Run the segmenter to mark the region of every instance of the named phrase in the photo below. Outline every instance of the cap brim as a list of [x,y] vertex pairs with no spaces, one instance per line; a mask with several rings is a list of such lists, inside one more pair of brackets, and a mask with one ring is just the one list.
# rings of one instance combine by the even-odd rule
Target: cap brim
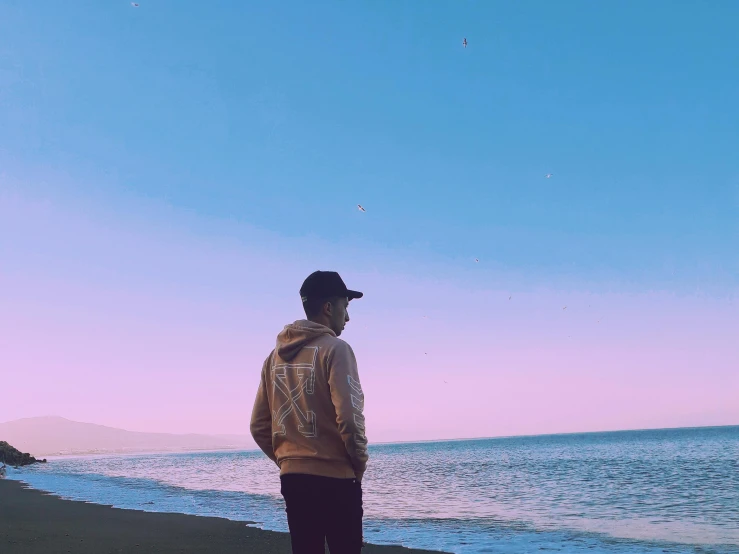
[[363,297],[363,293],[357,291],[347,290],[347,297],[349,300],[358,299]]

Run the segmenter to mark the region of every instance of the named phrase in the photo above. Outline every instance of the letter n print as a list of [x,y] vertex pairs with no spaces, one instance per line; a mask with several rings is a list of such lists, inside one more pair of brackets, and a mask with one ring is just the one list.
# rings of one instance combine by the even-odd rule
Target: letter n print
[[350,375],[348,375],[347,380],[350,388],[352,407],[354,411],[354,420],[357,428],[360,432],[356,438],[361,442],[366,442],[364,435],[366,429],[365,424],[365,419],[363,414],[364,404],[364,394],[360,382],[356,380]]

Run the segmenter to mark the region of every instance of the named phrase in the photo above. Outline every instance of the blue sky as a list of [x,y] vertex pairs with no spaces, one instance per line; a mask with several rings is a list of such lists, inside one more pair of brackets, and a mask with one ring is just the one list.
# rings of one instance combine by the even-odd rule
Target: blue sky
[[[149,296],[172,289],[206,304],[266,307],[239,290],[241,280],[281,306],[271,326],[288,317],[283,290],[294,290],[310,268],[331,266],[387,293],[405,291],[383,307],[409,313],[430,302],[438,316],[484,323],[443,296],[458,291],[548,290],[554,304],[567,292],[706,297],[720,334],[738,324],[733,313],[739,277],[739,58],[739,4],[686,2],[294,2],[268,3],[141,0],[139,9],[124,1],[31,2],[0,0],[0,216],[0,276],[13,285],[18,314],[35,300],[37,287],[55,290],[54,280],[82,288],[58,290],[68,304],[36,306],[71,316],[76,299],[102,311],[91,299],[115,291]],[[520,341],[539,313],[533,301],[522,315]],[[635,300],[617,335],[650,303]],[[361,308],[378,321],[389,318],[374,303]],[[105,320],[101,311],[93,323],[78,321],[80,335]],[[680,301],[663,306],[665,315],[680,312]],[[264,267],[250,273],[246,258]],[[674,336],[689,333],[689,321]],[[278,276],[280,263],[291,269]]]
[[[3,2],[3,105],[0,138],[5,165],[61,166],[98,195],[140,194],[209,216],[242,220],[292,237],[309,231],[333,240],[372,239],[384,245],[453,258],[479,257],[483,262],[536,271],[604,272],[638,280],[667,280],[675,270],[690,285],[719,276],[724,285],[735,284],[737,270],[739,174],[736,163],[739,81],[736,71],[738,5],[731,3],[626,2],[617,4],[578,2],[513,4],[474,2],[281,3],[273,6],[234,2],[143,2],[137,10],[125,2]],[[369,209],[363,221],[354,213],[357,202]]]

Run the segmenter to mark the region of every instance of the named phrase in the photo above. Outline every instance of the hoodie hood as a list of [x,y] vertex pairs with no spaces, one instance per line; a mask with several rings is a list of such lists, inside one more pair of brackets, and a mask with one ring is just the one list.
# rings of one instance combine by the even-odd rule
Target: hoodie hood
[[328,335],[336,337],[335,333],[329,328],[323,325],[307,320],[298,320],[292,324],[286,325],[277,337],[276,352],[282,360],[289,362],[294,358],[301,349],[316,338],[323,335]]

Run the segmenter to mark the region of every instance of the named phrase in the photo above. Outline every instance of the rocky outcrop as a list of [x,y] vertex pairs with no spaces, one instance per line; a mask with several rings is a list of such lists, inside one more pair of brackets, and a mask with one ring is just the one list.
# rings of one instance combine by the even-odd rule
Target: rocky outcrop
[[28,453],[22,453],[4,441],[0,441],[0,463],[4,463],[13,466],[23,466],[35,463],[46,463],[46,459],[38,460]]

